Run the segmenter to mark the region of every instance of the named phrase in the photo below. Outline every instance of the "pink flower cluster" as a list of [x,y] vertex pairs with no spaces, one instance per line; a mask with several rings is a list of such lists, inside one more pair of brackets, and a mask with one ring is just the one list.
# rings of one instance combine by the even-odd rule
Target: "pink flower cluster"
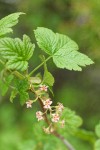
[[44,85],[40,85],[40,90],[43,91],[47,92],[48,88],[48,86]]
[[60,118],[59,114],[52,114],[52,122],[58,122]]
[[32,108],[32,105],[33,101],[32,100],[28,100],[26,103],[26,107],[28,108]]
[[[45,93],[48,91],[48,86],[44,85],[40,85],[39,89],[36,92],[36,99],[34,100],[28,100],[26,103],[26,107],[28,108],[32,108],[32,103],[39,99],[42,102],[43,106],[43,112],[39,111],[36,112],[36,117],[38,121],[44,120],[46,118],[49,123],[49,125],[46,129],[45,127],[43,128],[44,132],[49,134],[53,132],[54,132],[56,125],[53,124],[56,123],[54,124],[58,123],[57,125],[59,124],[61,128],[64,128],[65,124],[65,120],[62,120],[61,118],[64,107],[62,103],[59,102],[57,105],[58,106],[51,106],[53,102],[52,101],[50,98],[47,98],[48,94],[49,93]],[[49,116],[48,118],[48,114],[49,112]]]
[[[54,106],[56,107],[56,113],[52,114],[52,122],[56,122],[55,123],[59,121],[60,120],[61,112],[63,111],[64,107],[62,103],[58,103],[58,106]],[[64,126],[64,121],[62,121],[61,124],[61,126]]]
[[60,112],[62,112],[64,108],[63,104],[62,103],[58,103],[57,110]]
[[43,113],[41,111],[37,111],[36,113],[36,117],[38,120],[39,121],[45,119],[43,117]]
[[48,100],[43,101],[44,108],[46,109],[50,109],[51,108],[50,104],[51,106],[52,102],[50,99],[46,99]]

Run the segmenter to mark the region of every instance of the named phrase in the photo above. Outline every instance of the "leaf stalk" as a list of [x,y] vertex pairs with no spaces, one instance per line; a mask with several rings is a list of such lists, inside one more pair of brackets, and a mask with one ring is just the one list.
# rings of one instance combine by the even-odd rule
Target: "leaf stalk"
[[33,70],[29,73],[29,77],[36,71],[43,65],[44,65],[45,62],[46,62],[53,56],[49,56],[45,61],[44,63],[43,61],[40,65],[39,65]]

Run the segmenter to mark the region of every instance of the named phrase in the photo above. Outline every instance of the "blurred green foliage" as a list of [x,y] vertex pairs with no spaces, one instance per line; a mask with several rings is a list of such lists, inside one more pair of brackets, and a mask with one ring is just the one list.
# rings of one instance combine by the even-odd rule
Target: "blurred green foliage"
[[[1,125],[0,132],[0,149],[3,150],[14,150],[12,149],[19,150],[39,150],[37,149],[44,150],[57,150],[55,149],[62,150],[66,150],[65,146],[64,146],[60,140],[55,137],[54,136],[45,134],[41,128],[39,123],[36,121],[35,114],[34,115],[36,108],[34,107],[33,109],[35,110],[26,110],[26,108],[22,108],[22,111],[17,105],[16,109],[10,104],[5,104],[0,110],[0,114],[2,114],[0,121],[0,127]],[[84,142],[77,137],[70,135],[72,136],[65,134],[67,139],[72,143],[77,150],[83,150],[87,148],[89,150],[91,150],[92,146],[88,142]],[[20,111],[20,112],[18,115],[18,111]],[[42,124],[44,123],[42,122],[41,122]],[[8,110],[6,111],[3,110]]]
[[[65,71],[66,70],[55,69],[55,66],[50,61],[48,64],[50,70],[54,76],[56,81],[55,82],[54,89],[55,97],[53,98],[55,103],[58,101],[62,102],[66,106],[71,108],[77,112],[84,120],[83,126],[88,130],[94,130],[95,126],[98,122],[100,118],[100,103],[99,99],[100,95],[100,53],[99,49],[100,29],[100,0],[86,0],[82,1],[78,0],[35,0],[0,0],[0,18],[17,11],[25,12],[27,14],[20,18],[20,22],[15,28],[13,36],[20,37],[25,33],[29,35],[33,41],[35,41],[32,30],[38,26],[42,26],[50,28],[54,31],[62,33],[67,35],[77,42],[80,48],[80,51],[86,54],[95,61],[95,64],[86,68],[81,72]],[[64,149],[63,145],[57,139],[52,137],[50,142],[49,137],[44,135],[43,137],[39,136],[38,132],[43,132],[38,129],[34,131],[34,113],[33,111],[36,106],[31,110],[26,110],[26,108],[21,108],[16,100],[14,104],[10,104],[8,96],[9,96],[9,92],[5,98],[0,97],[0,150],[29,150],[36,150],[40,145],[40,150],[49,150],[50,145],[56,145],[52,148],[51,146],[50,150],[54,150],[56,149],[60,150]],[[68,137],[76,148],[78,150],[91,150],[92,148],[87,142],[83,142],[76,138],[72,137]],[[31,58],[30,65],[32,69],[39,64],[40,60],[34,59],[34,64]],[[40,143],[42,137],[47,144]],[[33,55],[39,55],[38,48]],[[61,144],[62,149],[58,148]]]

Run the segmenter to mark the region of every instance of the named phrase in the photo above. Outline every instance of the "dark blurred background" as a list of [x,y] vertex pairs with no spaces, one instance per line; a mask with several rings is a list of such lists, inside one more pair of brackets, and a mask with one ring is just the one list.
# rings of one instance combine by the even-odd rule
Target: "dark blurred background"
[[[54,92],[55,94],[54,101],[55,105],[57,101],[63,102],[65,106],[69,107],[74,110],[82,117],[84,121],[83,123],[83,127],[88,130],[94,130],[95,125],[99,122],[100,118],[100,58],[100,0],[86,0],[82,1],[78,0],[0,0],[0,18],[1,18],[11,13],[20,11],[26,13],[26,15],[21,16],[18,25],[14,28],[14,32],[13,37],[19,37],[21,38],[23,34],[27,34],[31,37],[32,41],[36,43],[34,36],[33,29],[36,29],[36,27],[41,26],[49,28],[56,32],[62,33],[67,35],[77,42],[79,46],[81,52],[87,55],[96,63],[83,69],[83,72],[77,72],[65,70],[58,69],[54,66],[52,62],[48,62],[49,69],[52,73],[55,78]],[[2,130],[0,138],[2,142],[1,150],[5,150],[3,146],[6,142],[7,145],[7,139],[12,138],[12,132],[16,130],[14,140],[20,141],[19,137],[17,134],[21,135],[25,132],[19,129],[25,127],[25,131],[31,130],[31,126],[33,117],[32,110],[26,110],[26,108],[20,106],[17,100],[13,105],[9,101],[9,91],[8,94],[5,98],[0,97],[0,130]],[[30,60],[31,69],[30,70],[39,64],[40,60],[35,57]],[[37,46],[34,55],[36,56],[41,53],[39,52]],[[30,121],[30,124],[26,123]],[[8,150],[12,150],[11,148]]]

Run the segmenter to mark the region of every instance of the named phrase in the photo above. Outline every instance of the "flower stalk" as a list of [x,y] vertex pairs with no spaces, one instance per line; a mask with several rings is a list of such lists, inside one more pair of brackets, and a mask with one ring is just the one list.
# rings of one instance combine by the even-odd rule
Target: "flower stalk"
[[[33,86],[31,86],[31,89],[30,89],[32,93],[34,93],[36,96],[38,100],[41,107],[43,113],[42,113],[41,115],[41,112],[37,112],[38,116],[39,117],[41,117],[37,120],[39,121],[43,119],[42,116],[42,114],[43,114],[44,120],[47,124],[49,127],[47,128],[43,128],[44,131],[49,134],[49,128],[52,127],[52,124],[48,118],[46,112],[45,114],[46,110],[44,107],[44,104],[42,98],[39,96],[37,94]],[[66,147],[67,150],[75,150],[75,148],[71,145],[67,139],[66,139],[61,135],[54,129],[50,128],[52,129],[50,133],[56,137],[63,142],[63,143]],[[59,108],[61,108],[60,111],[61,111],[62,108],[63,110],[63,105],[60,104],[62,103],[58,103],[58,106]],[[59,120],[57,116],[56,115],[56,119],[58,119]],[[61,105],[61,107],[59,107],[60,106]],[[51,103],[50,104],[51,106]]]

